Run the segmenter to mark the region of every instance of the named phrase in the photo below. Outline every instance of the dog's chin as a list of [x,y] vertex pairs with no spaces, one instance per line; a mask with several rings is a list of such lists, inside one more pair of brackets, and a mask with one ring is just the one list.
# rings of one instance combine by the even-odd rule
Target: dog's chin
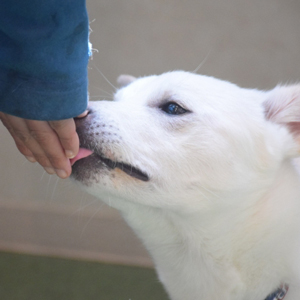
[[94,153],[90,155],[75,162],[72,167],[72,178],[84,184],[89,185],[89,183],[96,181],[99,177],[107,175],[109,176],[111,172],[115,169],[119,169],[125,174],[134,180],[137,180],[145,182],[149,181],[149,176],[144,172],[131,165],[121,162],[113,161],[100,155]]
[[85,158],[79,160],[75,162],[72,166],[72,171],[71,178],[82,183],[83,184],[89,186],[92,182],[99,181],[95,179],[101,175],[101,173],[103,176],[109,173],[108,169],[104,163],[100,160],[98,159],[97,155],[93,153],[93,154]]

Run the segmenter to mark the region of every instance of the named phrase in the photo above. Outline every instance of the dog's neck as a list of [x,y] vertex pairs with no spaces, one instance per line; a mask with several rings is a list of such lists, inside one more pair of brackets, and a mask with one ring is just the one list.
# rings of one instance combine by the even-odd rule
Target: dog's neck
[[[276,253],[262,253],[261,248],[272,249],[270,245],[280,243],[279,224],[287,220],[281,217],[282,202],[289,207],[289,201],[294,201],[300,193],[294,186],[298,179],[292,167],[289,164],[280,170],[281,176],[274,180],[273,184],[268,190],[251,196],[247,195],[239,201],[247,203],[247,197],[259,197],[254,201],[248,201],[257,205],[251,206],[229,207],[226,212],[220,210],[208,215],[198,212],[191,214],[183,214],[150,207],[134,203],[127,203],[119,207],[125,219],[143,241],[147,249],[153,258],[159,276],[171,296],[172,300],[192,300],[199,299],[200,295],[202,300],[222,299],[227,300],[253,299],[252,295],[257,295],[257,300],[263,300],[271,292],[282,283],[281,279],[287,274],[270,273],[269,265],[273,265],[271,271],[281,268],[282,261],[277,260]],[[288,198],[282,199],[281,187],[285,191],[290,187],[294,191]],[[264,266],[258,277],[257,265]],[[256,263],[249,267],[249,261],[253,261],[255,256]],[[252,286],[250,291],[245,291],[245,286]],[[278,241],[273,240],[275,230]],[[251,278],[252,274],[256,274],[256,278]]]
[[[226,264],[217,264],[225,259],[223,251],[229,247],[224,244],[229,242],[223,239],[224,235],[220,232],[220,236],[217,235],[218,228],[205,228],[203,222],[197,220],[196,214],[189,219],[156,209],[143,207],[139,207],[137,210],[133,209],[123,216],[143,241],[147,249],[153,258],[159,277],[174,300],[180,299],[191,300],[198,299],[200,294],[202,299],[214,299],[214,294],[217,286],[225,291],[224,295],[229,294],[229,291],[235,287],[228,286],[228,282],[237,282],[238,277],[235,271]],[[199,282],[195,286],[195,279]]]

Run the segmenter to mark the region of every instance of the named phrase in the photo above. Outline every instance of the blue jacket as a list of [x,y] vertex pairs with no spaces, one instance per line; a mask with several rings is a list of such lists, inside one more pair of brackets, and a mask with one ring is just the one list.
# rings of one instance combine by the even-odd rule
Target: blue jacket
[[27,119],[44,120],[57,120],[69,118],[76,116],[84,111],[87,105],[87,67],[90,51],[88,39],[89,33],[89,26],[85,0],[0,0],[0,111]]

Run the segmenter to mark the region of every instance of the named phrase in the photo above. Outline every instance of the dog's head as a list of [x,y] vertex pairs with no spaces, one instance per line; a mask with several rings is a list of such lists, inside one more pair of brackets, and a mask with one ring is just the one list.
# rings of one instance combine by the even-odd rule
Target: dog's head
[[178,71],[138,79],[123,77],[119,80],[127,85],[116,92],[114,101],[99,101],[90,104],[90,112],[85,118],[76,120],[82,153],[73,162],[73,178],[78,181],[91,193],[111,201],[117,198],[157,207],[165,207],[182,210],[188,208],[194,210],[209,208],[216,201],[225,197],[232,199],[232,195],[254,192],[267,186],[283,161],[297,155],[300,149],[298,138],[300,131],[300,86],[278,87],[268,92],[244,89],[230,83],[209,77]]

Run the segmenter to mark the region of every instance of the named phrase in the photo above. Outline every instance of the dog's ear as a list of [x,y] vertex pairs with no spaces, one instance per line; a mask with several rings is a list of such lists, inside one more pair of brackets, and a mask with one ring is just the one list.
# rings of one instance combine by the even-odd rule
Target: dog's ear
[[266,118],[271,121],[281,125],[286,126],[293,135],[297,144],[297,148],[298,156],[300,153],[300,84],[296,85],[286,86],[278,86],[269,92],[268,93],[268,99],[264,102],[265,114]]
[[129,75],[120,75],[117,80],[117,83],[119,87],[124,87],[128,85],[137,79],[136,78],[136,77]]

